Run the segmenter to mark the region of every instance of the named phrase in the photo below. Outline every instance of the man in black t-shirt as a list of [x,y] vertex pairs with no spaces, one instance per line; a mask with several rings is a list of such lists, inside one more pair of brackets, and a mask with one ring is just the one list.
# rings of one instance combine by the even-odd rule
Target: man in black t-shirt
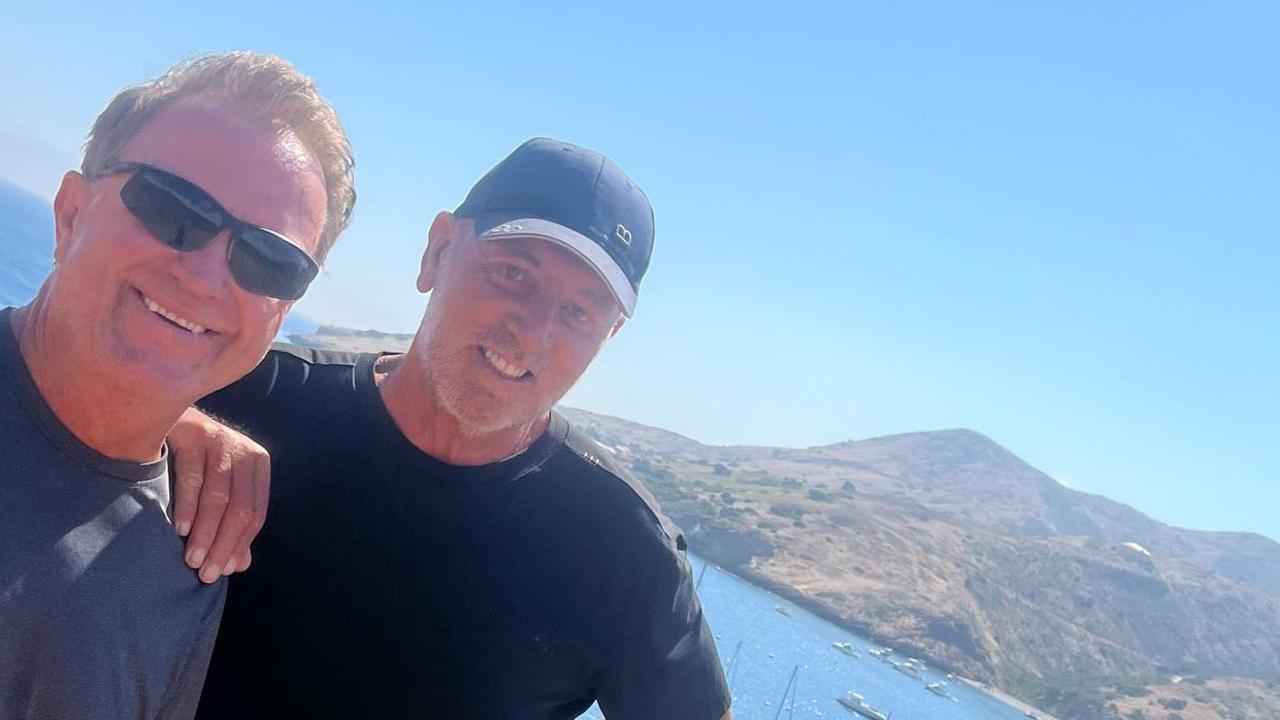
[[250,377],[204,400],[203,409],[242,427],[273,454],[272,506],[249,571],[233,580],[199,717],[573,718],[597,700],[608,718],[716,720],[729,715],[729,697],[716,649],[695,593],[682,538],[640,484],[552,409],[632,312],[654,239],[652,211],[643,193],[611,160],[590,150],[544,138],[526,142],[480,180],[457,211],[435,217],[417,285],[431,297],[418,332],[407,354],[376,356],[277,347]]

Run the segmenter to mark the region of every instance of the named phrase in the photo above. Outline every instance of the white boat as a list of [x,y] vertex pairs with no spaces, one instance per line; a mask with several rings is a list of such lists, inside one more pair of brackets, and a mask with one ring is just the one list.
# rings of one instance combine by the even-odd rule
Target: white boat
[[838,641],[832,643],[832,647],[843,654],[856,658],[858,656],[851,643]]
[[790,617],[790,613],[785,607],[780,605],[776,605],[774,609],[778,613],[782,615]]
[[886,713],[869,705],[860,694],[849,691],[845,697],[836,698],[837,702],[850,711],[871,719],[872,720],[889,720],[891,713]]
[[946,683],[941,681],[937,682],[929,683],[925,684],[925,689],[934,694],[947,699],[958,702],[956,698],[950,695]]
[[883,660],[888,658],[892,653],[892,649],[888,648],[876,648],[872,647],[868,649],[868,653],[873,656]]
[[923,667],[918,662],[913,659],[897,663],[890,663],[895,669],[915,679],[919,680],[923,679]]

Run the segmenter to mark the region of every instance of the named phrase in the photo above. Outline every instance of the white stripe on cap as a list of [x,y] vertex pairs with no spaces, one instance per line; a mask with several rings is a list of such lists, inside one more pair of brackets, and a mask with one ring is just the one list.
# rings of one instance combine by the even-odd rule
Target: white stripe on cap
[[623,313],[629,319],[633,314],[638,296],[623,271],[605,249],[589,238],[574,230],[553,222],[538,218],[521,218],[509,220],[494,227],[479,236],[486,238],[532,236],[553,241],[574,251],[591,265],[604,280],[622,307]]

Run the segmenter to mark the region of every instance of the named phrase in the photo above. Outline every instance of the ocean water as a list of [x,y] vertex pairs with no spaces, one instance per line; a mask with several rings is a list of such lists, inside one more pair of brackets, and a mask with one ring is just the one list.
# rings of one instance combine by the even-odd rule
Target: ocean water
[[53,258],[53,224],[52,209],[47,201],[0,180],[0,307],[25,304],[35,294],[48,272]]
[[[875,708],[891,713],[893,720],[1027,720],[1023,712],[959,681],[948,680],[943,673],[926,670],[924,681],[911,678],[865,652],[874,644],[711,565],[703,577],[698,591],[729,679],[735,720],[770,720],[776,718],[861,718],[834,700],[851,690],[860,694]],[[924,682],[945,681],[955,702],[924,690]],[[790,697],[782,702],[790,677],[797,666],[794,709]],[[850,642],[859,657],[848,657],[831,646],[835,642]],[[705,560],[691,555],[695,579],[701,574]],[[595,706],[581,718],[602,719],[602,713]],[[907,659],[896,654],[890,659],[900,661]]]

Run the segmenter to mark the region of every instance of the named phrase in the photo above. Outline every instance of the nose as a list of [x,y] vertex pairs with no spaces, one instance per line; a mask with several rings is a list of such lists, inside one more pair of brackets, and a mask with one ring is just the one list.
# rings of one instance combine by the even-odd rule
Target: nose
[[199,250],[188,252],[179,252],[173,267],[173,274],[185,290],[195,296],[213,298],[227,294],[234,285],[227,260],[231,233],[224,231],[205,247]]
[[527,302],[513,314],[509,324],[521,351],[527,356],[545,351],[551,344],[555,326],[555,303],[539,298]]

